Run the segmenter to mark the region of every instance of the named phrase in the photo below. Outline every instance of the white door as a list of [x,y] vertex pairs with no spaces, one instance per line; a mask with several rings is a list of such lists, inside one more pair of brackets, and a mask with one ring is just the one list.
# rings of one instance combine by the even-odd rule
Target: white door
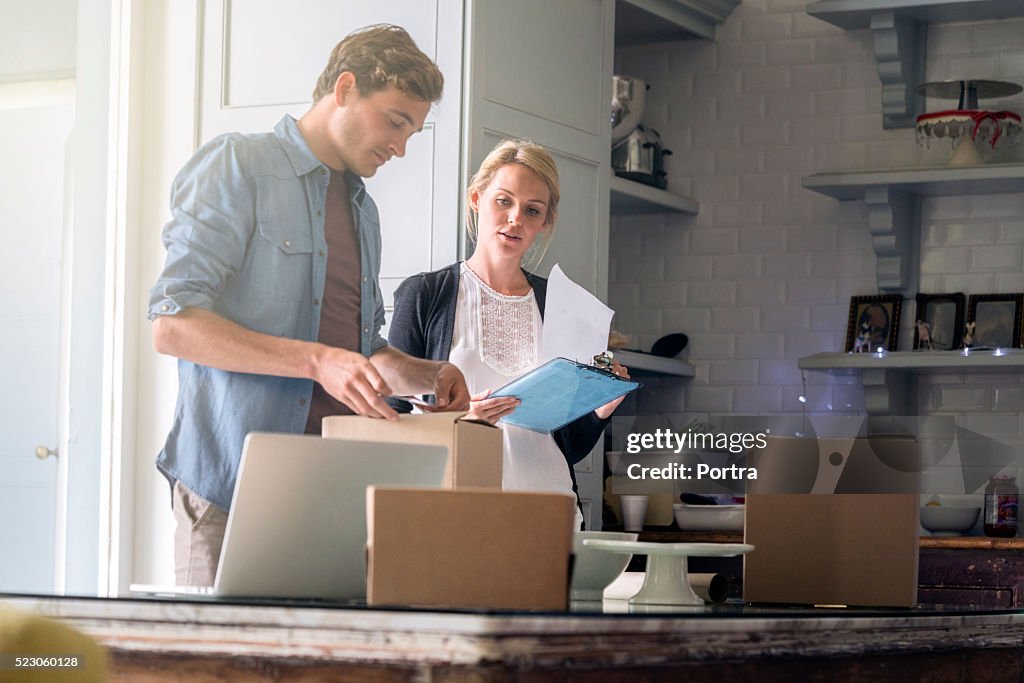
[[74,118],[72,94],[43,103],[18,95],[14,103],[9,88],[0,88],[0,186],[0,225],[4,246],[0,251],[0,373],[0,517],[0,546],[4,560],[0,564],[0,591],[49,593],[54,589],[54,560],[57,499],[58,456],[38,458],[35,451],[41,446],[43,455],[58,448],[61,312],[61,265],[64,212],[64,182],[66,147]]

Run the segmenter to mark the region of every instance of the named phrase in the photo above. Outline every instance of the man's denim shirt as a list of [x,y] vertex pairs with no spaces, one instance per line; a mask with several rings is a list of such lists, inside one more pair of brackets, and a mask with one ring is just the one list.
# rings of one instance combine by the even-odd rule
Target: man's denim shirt
[[[330,170],[313,155],[291,116],[285,116],[270,133],[221,135],[201,147],[176,177],[171,194],[172,218],[162,231],[167,252],[165,267],[150,294],[148,317],[174,315],[189,307],[205,308],[256,332],[309,341],[317,340],[328,250],[324,234],[324,209]],[[244,440],[250,431],[302,433],[306,425],[313,382],[309,380],[222,371],[179,359],[179,390],[172,426],[156,464],[170,481],[180,480],[188,488],[223,509],[229,509]],[[378,211],[360,179],[349,173],[348,180],[361,258],[361,321],[360,351],[367,356],[387,344],[379,333],[385,319],[378,279],[382,251]]]

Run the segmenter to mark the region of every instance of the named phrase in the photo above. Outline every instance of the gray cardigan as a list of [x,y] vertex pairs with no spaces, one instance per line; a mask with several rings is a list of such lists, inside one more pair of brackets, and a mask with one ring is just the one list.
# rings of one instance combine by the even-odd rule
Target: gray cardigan
[[[433,360],[448,360],[453,337],[460,276],[460,261],[439,270],[410,277],[399,286],[394,295],[394,309],[389,330],[389,343],[396,348],[413,356]],[[553,437],[565,457],[576,492],[576,480],[572,465],[580,461],[593,449],[608,421],[598,418],[595,413],[591,413],[554,432]],[[547,279],[523,271],[533,290],[542,318],[544,314]],[[392,403],[397,410],[407,412],[412,409],[408,403],[396,401]]]

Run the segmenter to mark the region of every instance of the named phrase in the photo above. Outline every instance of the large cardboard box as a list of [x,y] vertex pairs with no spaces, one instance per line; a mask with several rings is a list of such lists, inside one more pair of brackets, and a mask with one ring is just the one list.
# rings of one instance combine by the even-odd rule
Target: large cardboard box
[[851,439],[806,439],[770,438],[766,448],[751,452],[747,463],[758,468],[758,480],[747,482],[744,540],[756,548],[744,558],[743,595],[747,602],[911,607],[916,603],[918,582],[920,449],[915,439],[894,437]]
[[332,416],[324,418],[322,425],[322,437],[372,441],[446,446],[450,454],[445,477],[445,487],[450,488],[475,487],[500,488],[502,480],[502,435],[500,429],[488,423],[464,419],[465,412],[441,412],[426,414],[401,414],[397,422],[358,416]]
[[551,493],[502,492],[483,489],[438,490],[370,486],[367,490],[367,604],[376,605],[560,611],[567,609],[575,507],[575,499],[570,495]]

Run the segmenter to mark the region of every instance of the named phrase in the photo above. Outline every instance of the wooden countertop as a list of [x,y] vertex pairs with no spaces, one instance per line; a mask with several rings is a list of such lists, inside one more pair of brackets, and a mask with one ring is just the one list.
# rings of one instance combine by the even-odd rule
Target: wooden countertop
[[1024,551],[1024,538],[996,538],[972,536],[968,537],[920,537],[920,548],[965,549],[983,549]]
[[[1024,538],[993,538],[980,536],[948,537],[922,536],[920,540],[920,548],[940,549],[1005,550],[1024,551]],[[674,543],[684,542],[705,543],[743,543],[743,533],[737,532],[681,531],[672,527],[649,527],[640,532],[639,541]],[[607,527],[611,531],[621,531],[621,528]]]

